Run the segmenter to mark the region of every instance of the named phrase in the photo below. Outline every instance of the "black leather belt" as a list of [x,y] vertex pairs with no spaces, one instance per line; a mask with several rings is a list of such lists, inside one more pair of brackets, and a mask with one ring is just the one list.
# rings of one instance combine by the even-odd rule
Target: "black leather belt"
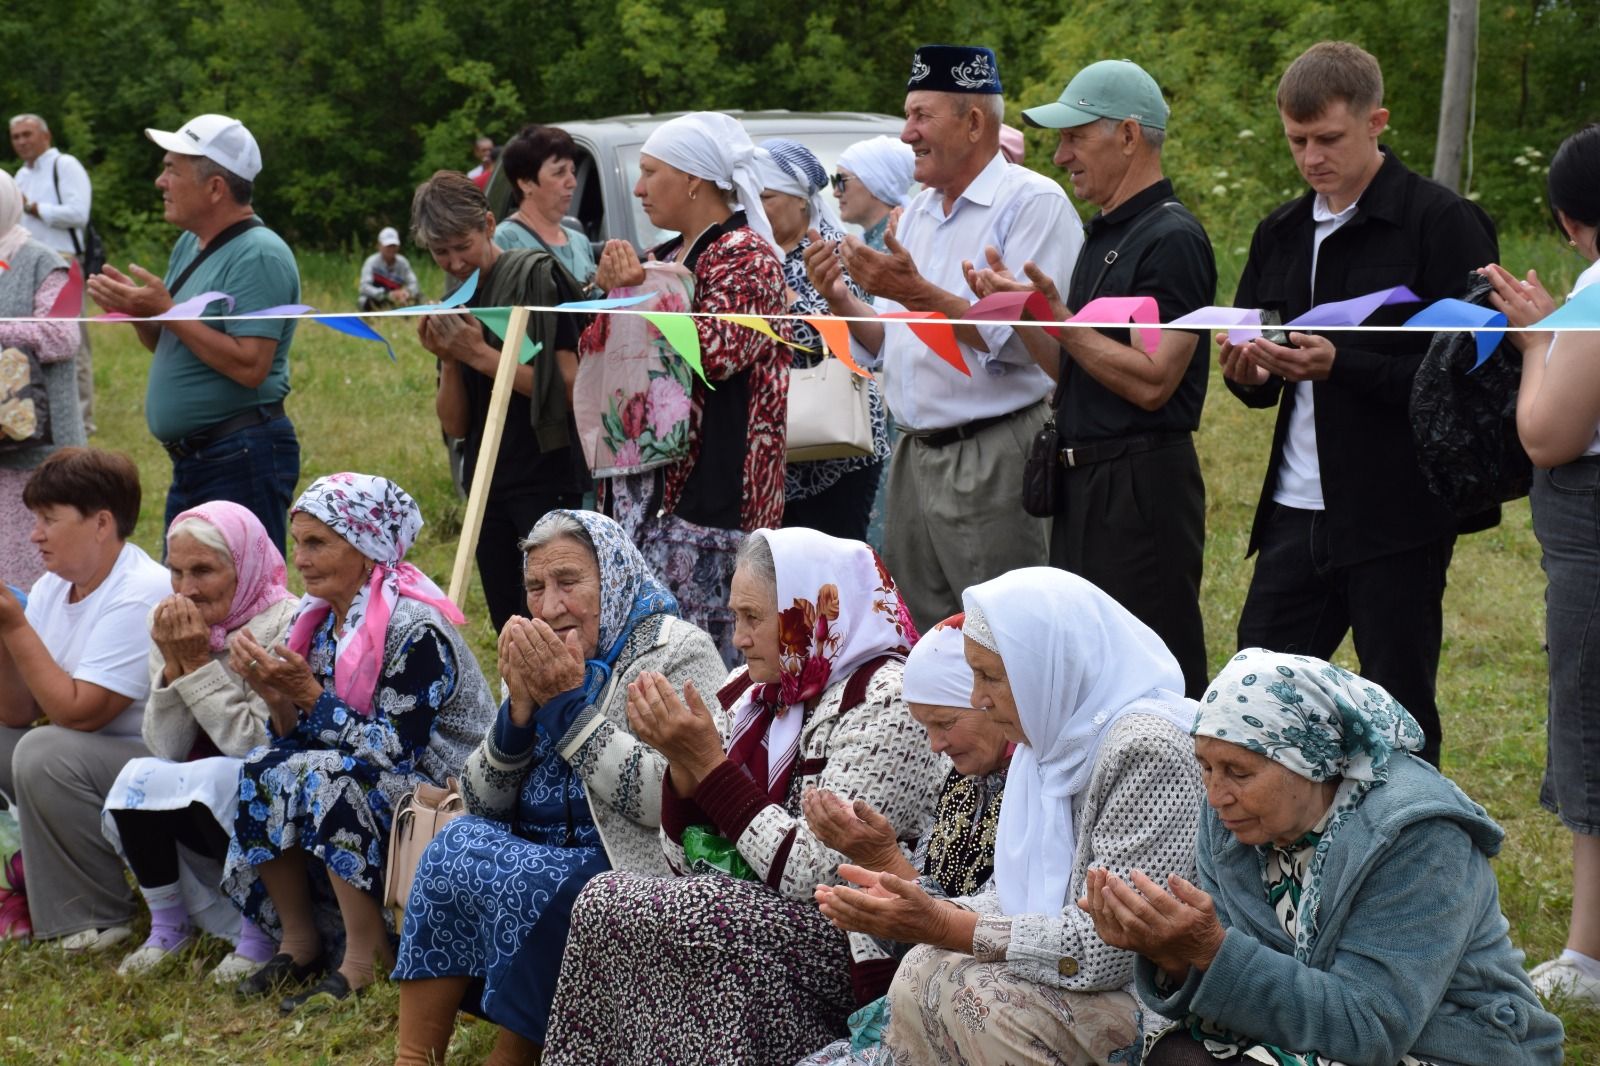
[[167,453],[175,460],[185,459],[234,433],[270,422],[286,414],[282,401],[251,409],[172,442],[162,442]]
[[926,433],[906,432],[918,443],[931,448],[939,448],[970,438],[985,429],[1009,420],[1021,412],[1014,412],[1007,414],[983,418],[950,428]]
[[1190,442],[1192,436],[1190,432],[1176,431],[1115,438],[1076,445],[1063,445],[1058,454],[1058,460],[1062,466],[1073,468],[1096,464],[1126,456]]

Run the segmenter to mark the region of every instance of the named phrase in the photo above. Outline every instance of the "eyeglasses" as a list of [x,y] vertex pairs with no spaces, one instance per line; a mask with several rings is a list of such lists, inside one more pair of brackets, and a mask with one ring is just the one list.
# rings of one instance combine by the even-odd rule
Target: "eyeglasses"
[[835,173],[831,178],[832,187],[835,193],[843,193],[847,184],[851,181],[856,179],[851,175],[841,174]]

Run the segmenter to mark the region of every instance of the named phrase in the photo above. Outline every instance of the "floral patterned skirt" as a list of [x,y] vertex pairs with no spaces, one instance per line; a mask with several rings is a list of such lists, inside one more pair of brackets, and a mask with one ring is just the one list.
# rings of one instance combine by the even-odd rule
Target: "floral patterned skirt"
[[1138,1034],[1136,999],[1123,990],[1079,992],[1036,983],[1019,976],[1003,963],[982,963],[967,955],[925,945],[913,949],[900,964],[889,994],[891,1008],[885,1041],[894,1062],[935,1066],[994,1066],[1021,1062],[1067,1066],[1129,1062]]
[[846,1032],[845,1019],[854,1010],[848,943],[811,902],[787,901],[762,885],[714,874],[675,878],[657,878],[615,872],[598,875],[577,898],[543,1058],[545,1066],[701,1063],[788,1066]]
[[281,741],[251,751],[240,771],[238,807],[221,887],[245,916],[275,937],[282,934],[277,912],[255,869],[293,848],[303,849],[333,874],[381,901],[387,840],[394,807],[408,790],[427,779],[421,774],[381,770],[345,753],[321,748],[302,748]]

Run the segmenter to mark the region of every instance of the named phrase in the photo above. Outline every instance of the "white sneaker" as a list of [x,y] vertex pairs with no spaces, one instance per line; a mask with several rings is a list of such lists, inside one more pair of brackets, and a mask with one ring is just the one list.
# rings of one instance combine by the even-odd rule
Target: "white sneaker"
[[1546,999],[1567,999],[1575,1004],[1600,1009],[1600,981],[1584,973],[1573,960],[1558,956],[1533,968],[1529,975],[1538,994]]
[[103,951],[132,938],[133,932],[130,925],[117,925],[103,929],[87,929],[56,941],[61,950],[71,953]]
[[146,943],[124,958],[116,970],[118,976],[127,977],[145,974],[155,970],[170,960],[176,960],[180,953],[192,945],[192,938],[187,937],[172,949],[166,949],[156,944]]
[[216,984],[232,986],[241,980],[254,974],[264,963],[254,961],[235,952],[231,952],[209,973],[209,980]]

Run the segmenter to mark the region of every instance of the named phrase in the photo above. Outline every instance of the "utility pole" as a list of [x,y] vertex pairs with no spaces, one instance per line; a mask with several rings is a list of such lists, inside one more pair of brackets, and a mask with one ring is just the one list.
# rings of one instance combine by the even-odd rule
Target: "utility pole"
[[1473,102],[1477,42],[1478,0],[1450,0],[1445,64],[1442,82],[1440,113],[1432,178],[1453,191],[1461,192],[1462,169]]

